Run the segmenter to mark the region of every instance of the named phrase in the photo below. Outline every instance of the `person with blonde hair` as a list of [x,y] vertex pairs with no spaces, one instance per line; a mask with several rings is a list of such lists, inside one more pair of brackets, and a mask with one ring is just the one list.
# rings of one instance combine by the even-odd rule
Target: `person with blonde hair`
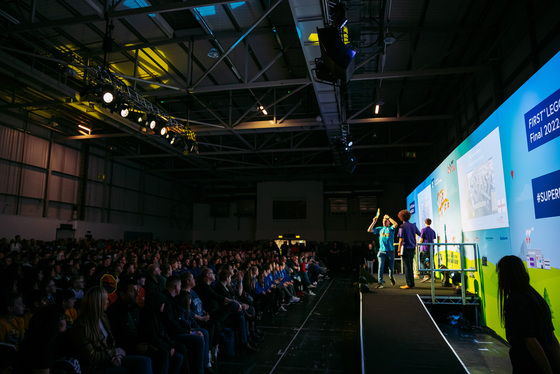
[[78,359],[84,373],[106,373],[110,374],[117,373],[133,373],[152,374],[151,360],[143,356],[128,356],[123,349],[115,346],[115,342],[108,319],[105,313],[109,304],[107,291],[102,286],[93,286],[84,295],[77,319],[68,333],[70,345],[74,357]]

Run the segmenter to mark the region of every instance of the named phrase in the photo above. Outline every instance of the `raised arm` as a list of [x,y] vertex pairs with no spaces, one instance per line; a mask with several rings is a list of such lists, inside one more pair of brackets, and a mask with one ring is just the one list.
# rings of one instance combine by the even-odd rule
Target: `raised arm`
[[385,220],[385,218],[388,219],[390,221],[394,229],[396,229],[398,225],[398,223],[396,221],[386,214],[384,217]]
[[375,225],[379,217],[380,213],[380,209],[378,208],[376,215],[373,219],[371,224],[370,225],[367,230],[367,232],[373,232],[373,228]]
[[368,226],[367,232],[373,232],[373,229],[377,221],[378,216],[377,218],[377,216],[373,218],[372,222],[369,227]]

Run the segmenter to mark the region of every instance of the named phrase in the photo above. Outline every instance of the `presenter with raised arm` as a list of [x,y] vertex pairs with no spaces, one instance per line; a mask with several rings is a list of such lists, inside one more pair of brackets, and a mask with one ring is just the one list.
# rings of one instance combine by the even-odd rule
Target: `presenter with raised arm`
[[394,248],[394,234],[398,223],[392,219],[389,215],[385,214],[383,218],[383,226],[374,228],[380,214],[380,210],[378,209],[377,214],[374,218],[367,231],[372,232],[376,235],[379,234],[379,240],[380,248],[378,252],[378,283],[376,288],[384,288],[383,283],[383,274],[385,263],[388,260],[389,276],[392,285],[395,285],[394,272],[394,261],[395,257]]

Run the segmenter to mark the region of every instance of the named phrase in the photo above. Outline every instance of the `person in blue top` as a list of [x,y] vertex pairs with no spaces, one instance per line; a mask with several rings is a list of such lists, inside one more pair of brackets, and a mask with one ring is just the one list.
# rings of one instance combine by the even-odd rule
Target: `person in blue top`
[[375,225],[379,216],[379,209],[377,214],[368,228],[367,232],[372,232],[376,235],[379,234],[379,241],[380,247],[377,255],[378,259],[378,283],[376,288],[383,288],[383,274],[385,263],[388,260],[389,276],[392,285],[395,285],[394,272],[394,262],[395,258],[394,245],[394,234],[398,223],[392,219],[389,215],[385,214],[383,218],[383,226],[374,228]]
[[413,266],[416,244],[416,235],[420,236],[421,234],[415,224],[408,222],[412,215],[407,209],[399,211],[398,216],[403,223],[398,232],[399,244],[399,253],[402,257],[406,282],[406,285],[399,287],[402,289],[410,289],[415,287],[414,279]]

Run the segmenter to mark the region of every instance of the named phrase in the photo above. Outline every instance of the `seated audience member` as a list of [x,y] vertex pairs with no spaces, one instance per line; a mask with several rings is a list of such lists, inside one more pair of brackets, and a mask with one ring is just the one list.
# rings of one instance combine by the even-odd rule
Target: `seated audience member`
[[17,349],[23,340],[25,332],[25,322],[23,317],[25,309],[25,305],[21,294],[14,292],[12,292],[5,298],[2,316],[0,319],[0,342],[2,342],[14,345]]
[[191,289],[195,284],[194,277],[191,272],[187,272],[181,276],[181,292],[174,298],[180,314],[180,319],[185,322],[189,329],[193,331],[201,331],[205,336],[205,352],[208,351],[208,357],[205,356],[205,367],[212,367],[212,360],[214,358],[210,347],[215,347],[216,350],[219,343],[219,336],[215,333],[220,331],[220,326],[217,330],[215,323],[207,323],[209,318],[200,318],[200,324],[197,320],[197,316],[191,309]]
[[54,278],[45,278],[42,283],[41,288],[42,293],[43,291],[43,299],[45,300],[44,303],[49,304],[54,304],[56,303],[55,299],[55,295],[57,291],[56,283],[55,282]]
[[[148,342],[142,350],[146,354],[152,358],[153,368],[154,374],[178,374],[181,372],[188,372],[188,365],[185,359],[187,352],[186,346],[173,340],[164,325],[163,318],[166,297],[161,293],[150,293],[147,298],[145,306],[141,311],[141,316],[138,327],[138,332],[140,340]],[[131,293],[128,297],[133,298]]]
[[154,367],[157,367],[158,358],[150,354],[148,350],[149,340],[140,340],[139,332],[140,316],[141,312],[139,307],[136,302],[138,294],[138,289],[135,281],[130,279],[125,278],[118,283],[117,288],[117,300],[107,308],[107,314],[116,345],[122,347],[128,354],[137,355],[144,355],[151,358]]
[[84,276],[82,275],[74,275],[76,276],[71,277],[69,281],[69,289],[70,289],[74,292],[76,301],[77,300],[81,300],[83,298],[84,292],[85,283]]
[[66,326],[69,327],[71,326],[77,317],[77,311],[74,307],[75,301],[75,295],[73,291],[69,289],[64,289],[66,290],[61,290],[57,292],[56,297],[57,304],[61,306],[65,312],[66,318]]
[[[181,280],[179,276],[171,276],[167,281],[167,286],[163,293],[165,297],[163,316],[163,324],[172,339],[186,346],[189,355],[188,360],[191,372],[195,374],[204,373],[205,369],[209,369],[205,364],[208,358],[208,333],[205,331],[199,331],[191,330],[184,320],[181,319],[181,313],[175,297],[179,295],[181,290]],[[147,299],[154,295],[148,294]]]
[[58,305],[53,304],[39,308],[30,320],[29,328],[17,354],[16,365],[14,373],[27,374],[46,373],[44,374],[55,373],[77,374],[81,372],[79,364],[77,360],[71,359],[65,357],[65,347],[62,341],[59,337],[66,331],[66,320],[64,309]]
[[165,289],[164,285],[164,281],[162,280],[161,271],[159,265],[152,264],[148,266],[146,274],[146,278],[144,287],[146,295],[152,292],[160,292]]
[[222,267],[218,274],[219,282],[216,282],[215,290],[218,294],[236,301],[240,305],[241,309],[244,313],[245,319],[247,324],[246,328],[249,334],[248,339],[249,343],[253,346],[256,346],[256,342],[263,339],[255,332],[255,308],[238,300],[239,294],[239,288],[234,289],[231,285],[232,269],[227,267]]
[[239,337],[244,349],[250,353],[258,350],[250,344],[247,339],[247,329],[245,321],[244,313],[241,306],[233,300],[217,293],[211,285],[215,282],[215,273],[209,268],[203,268],[198,281],[196,285],[195,290],[202,301],[204,309],[210,314],[211,318],[215,320],[223,326],[230,327],[235,331],[239,333]]
[[104,371],[109,374],[118,373],[133,373],[152,374],[151,360],[143,356],[128,356],[126,351],[120,347],[116,347],[108,319],[105,313],[108,305],[108,295],[104,288],[95,285],[85,293],[77,318],[68,334],[68,339],[71,355],[79,360],[82,370],[86,372],[93,372]]
[[218,354],[218,347],[220,340],[221,325],[209,316],[211,315],[203,309],[202,301],[198,295],[193,289],[196,285],[196,281],[194,275],[190,272],[186,271],[181,277],[181,292],[178,298],[178,304],[188,305],[191,311],[190,316],[191,314],[197,324],[208,331],[212,358],[216,363]]

